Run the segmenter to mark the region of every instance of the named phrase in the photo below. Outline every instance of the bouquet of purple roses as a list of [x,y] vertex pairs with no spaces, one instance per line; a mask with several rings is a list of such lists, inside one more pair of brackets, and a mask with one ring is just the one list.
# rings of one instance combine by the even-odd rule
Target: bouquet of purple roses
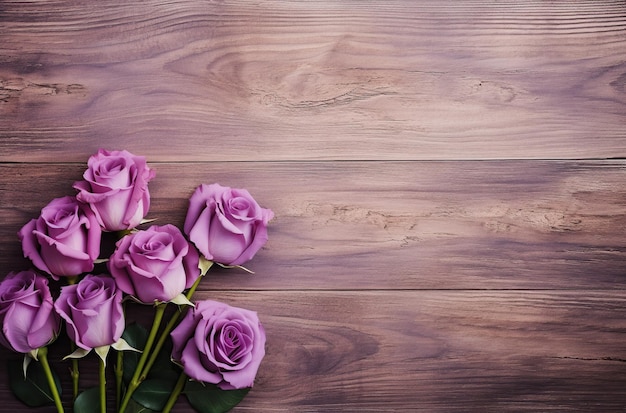
[[[51,200],[42,210],[39,217],[25,224],[18,234],[25,256],[31,260],[34,268],[8,274],[0,283],[0,343],[23,356],[23,362],[13,364],[10,384],[15,396],[31,407],[54,404],[59,412],[64,412],[59,378],[48,362],[48,349],[64,327],[71,344],[65,357],[71,362],[72,406],[74,413],[107,412],[106,368],[114,364],[116,412],[169,412],[180,395],[184,394],[195,409],[202,413],[226,412],[240,402],[251,388],[265,353],[265,332],[256,312],[211,300],[191,302],[194,292],[212,264],[240,268],[255,255],[268,240],[267,226],[273,215],[272,210],[261,208],[247,190],[201,184],[191,196],[183,230],[171,224],[155,225],[145,219],[150,207],[148,184],[156,175],[144,159],[125,151],[101,151],[90,157],[82,180],[73,184],[78,194]],[[99,365],[99,385],[80,392],[79,359],[94,353]],[[154,317],[150,329],[127,321],[128,306],[133,302],[154,307]],[[115,234],[113,252],[102,257],[108,235]],[[48,276],[61,285],[58,293],[53,295]],[[178,310],[166,313],[167,306],[177,306]]]

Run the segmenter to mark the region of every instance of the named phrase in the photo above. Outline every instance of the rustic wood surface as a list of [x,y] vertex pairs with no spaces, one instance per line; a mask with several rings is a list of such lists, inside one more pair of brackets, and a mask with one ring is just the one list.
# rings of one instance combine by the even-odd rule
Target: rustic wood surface
[[[198,298],[214,298],[258,311],[268,333],[268,348],[254,388],[235,412],[581,411],[586,412],[626,411],[626,84],[626,4],[622,1],[442,1],[410,0],[350,1],[54,0],[43,2],[1,0],[0,5],[0,267],[4,274],[28,267],[15,233],[53,197],[74,194],[70,184],[81,177],[87,158],[99,148],[124,149],[146,156],[157,175],[150,185],[153,202],[149,217],[181,226],[190,194],[198,184],[215,182],[249,189],[262,205],[277,213],[270,227],[270,241],[248,265],[256,275],[216,269],[200,288]],[[10,393],[6,376],[0,377],[0,411],[13,412],[24,408]],[[191,413],[192,409],[182,400],[174,411]],[[18,356],[2,350],[0,363]],[[95,371],[85,371],[84,380],[93,382]]]

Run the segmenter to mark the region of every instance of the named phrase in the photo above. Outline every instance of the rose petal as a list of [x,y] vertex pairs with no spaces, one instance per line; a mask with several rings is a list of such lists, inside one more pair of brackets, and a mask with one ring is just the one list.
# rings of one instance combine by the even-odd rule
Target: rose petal
[[212,230],[209,234],[209,243],[211,252],[213,256],[213,260],[224,264],[231,265],[241,254],[246,248],[245,238],[240,234],[236,234],[231,232],[217,224],[212,226]]
[[18,236],[21,241],[24,257],[28,258],[32,261],[34,266],[43,271],[50,273],[51,272],[39,252],[38,244],[36,235],[34,233],[37,220],[33,219],[22,227],[18,233]]
[[220,383],[222,381],[222,377],[219,373],[208,371],[201,362],[198,350],[192,343],[188,343],[184,348],[181,358],[184,368],[185,373],[190,377],[196,380],[209,383],[216,384]]

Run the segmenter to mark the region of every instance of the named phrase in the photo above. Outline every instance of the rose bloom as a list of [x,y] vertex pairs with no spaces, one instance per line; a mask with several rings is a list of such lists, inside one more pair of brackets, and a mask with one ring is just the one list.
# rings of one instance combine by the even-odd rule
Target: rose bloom
[[60,319],[53,308],[53,302],[48,285],[48,279],[30,270],[28,271],[10,272],[0,284],[0,322],[2,326],[2,333],[0,337],[0,342],[7,347],[21,353],[26,353],[44,346],[54,341],[58,334],[60,327]]
[[88,161],[88,168],[83,175],[84,181],[74,182],[74,188],[80,191],[77,195],[78,200],[89,204],[102,228],[108,231],[116,231],[130,229],[136,227],[148,213],[150,202],[148,183],[156,174],[149,168],[144,157],[134,155],[127,151],[107,151],[101,148],[96,154],[91,156]]
[[58,280],[60,276],[75,276],[92,270],[100,251],[101,229],[92,211],[85,205],[77,201],[75,197],[66,196],[54,199],[43,208],[39,217],[28,222],[18,233],[22,246],[24,256],[29,258],[37,268],[50,274],[53,278]]
[[66,322],[66,327],[68,335],[77,346],[87,351],[95,348],[114,344],[120,339],[125,327],[125,321],[122,306],[122,291],[117,288],[115,282],[111,277],[103,275],[94,275],[88,274],[79,283],[62,287],[61,292],[54,305],[57,312]]
[[274,215],[272,211],[260,207],[247,190],[224,187],[218,184],[207,185],[203,184],[197,188],[191,197],[189,207],[184,225],[184,231],[206,259],[227,265],[240,265],[250,260],[268,240],[267,225]]
[[198,267],[199,255],[197,251],[187,240],[179,229],[173,225],[169,224],[162,226],[154,225],[145,230],[136,232],[125,236],[117,242],[116,247],[108,262],[109,271],[122,291],[135,297],[144,303],[153,303],[157,301],[166,302],[181,294],[185,289],[191,287],[200,275],[200,271]]
[[255,312],[214,301],[199,301],[193,310],[189,311],[180,323],[171,333],[173,344],[172,359],[182,365],[185,373],[195,380],[215,384],[223,390],[241,389],[251,387],[265,353],[265,332]]

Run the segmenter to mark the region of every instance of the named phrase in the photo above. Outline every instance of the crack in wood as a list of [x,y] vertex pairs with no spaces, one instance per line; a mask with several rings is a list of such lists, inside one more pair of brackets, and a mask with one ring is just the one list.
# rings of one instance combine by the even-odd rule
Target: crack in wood
[[616,357],[584,357],[562,356],[557,356],[559,357],[554,357],[552,358],[559,359],[569,359],[573,360],[590,361],[614,361],[619,362],[626,363],[626,359],[624,359]]

